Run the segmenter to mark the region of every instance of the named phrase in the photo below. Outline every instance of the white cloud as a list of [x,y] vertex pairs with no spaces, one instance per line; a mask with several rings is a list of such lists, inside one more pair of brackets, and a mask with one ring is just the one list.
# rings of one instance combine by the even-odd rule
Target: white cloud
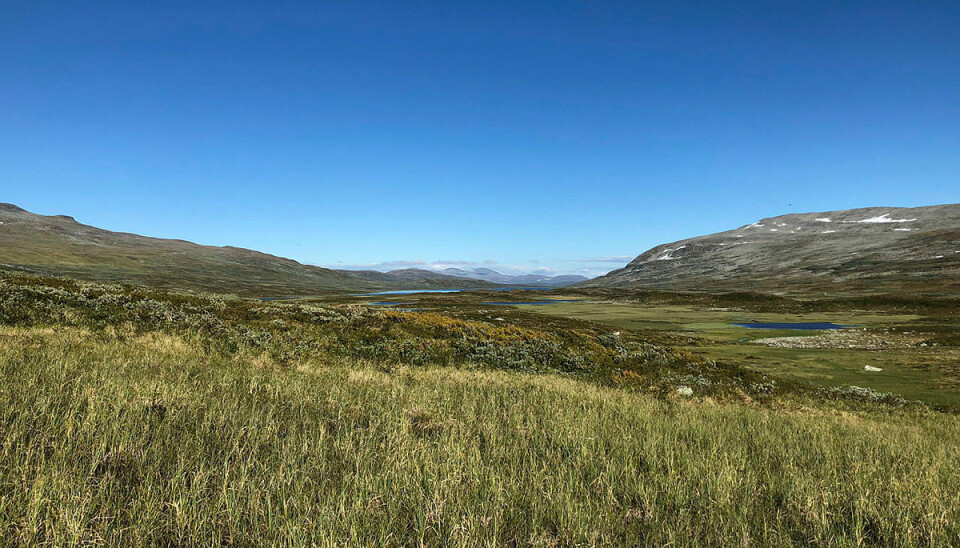
[[478,264],[476,261],[462,260],[438,260],[433,263],[440,265],[459,266],[474,266]]
[[636,256],[607,256],[605,257],[595,257],[578,259],[574,259],[572,261],[588,263],[627,263],[633,260]]
[[393,260],[373,263],[346,263],[340,262],[329,264],[323,264],[315,265],[330,268],[352,270],[371,270],[386,271],[399,269],[418,268],[432,270],[436,270],[453,267],[467,267],[476,266],[478,263],[474,261],[458,260],[441,260],[430,262],[422,260]]
[[320,266],[326,268],[349,270],[389,270],[407,268],[414,268],[425,267],[427,263],[421,260],[396,260],[374,263],[348,263],[340,262],[329,264],[314,264],[314,266]]
[[[561,265],[565,263],[581,263],[581,264],[557,267],[557,263],[552,261],[553,266],[542,264],[540,260],[531,259],[525,263],[513,264],[499,262],[493,259],[479,261],[469,260],[445,260],[427,261],[418,259],[404,260],[395,260],[366,263],[347,263],[343,262],[320,264],[314,265],[328,268],[346,270],[374,270],[383,272],[405,269],[420,269],[440,272],[449,268],[458,268],[468,270],[481,267],[490,268],[506,275],[522,275],[531,274],[555,276],[560,275],[577,274],[592,278],[607,273],[613,269],[624,265],[634,258],[630,256],[618,256],[614,257],[594,257],[586,259],[562,259],[558,260]],[[598,268],[587,266],[592,263],[597,263]],[[604,266],[611,263],[610,267]]]

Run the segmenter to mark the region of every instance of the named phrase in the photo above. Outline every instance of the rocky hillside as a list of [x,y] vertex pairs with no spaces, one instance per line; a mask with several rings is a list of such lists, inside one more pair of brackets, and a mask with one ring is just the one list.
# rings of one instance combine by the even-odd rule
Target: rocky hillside
[[731,290],[750,290],[789,293],[894,292],[960,294],[960,203],[914,208],[880,207],[815,213],[791,214],[763,219],[730,231],[687,239],[657,246],[640,255],[625,267],[579,285],[589,287]]
[[69,276],[86,280],[137,284],[164,288],[189,289],[257,296],[305,295],[332,292],[402,289],[446,289],[479,285],[459,278],[436,273],[418,278],[378,273],[333,270],[304,264],[288,259],[243,248],[205,246],[181,240],[151,238],[134,234],[114,232],[82,224],[71,217],[37,215],[11,204],[0,203],[0,270]]

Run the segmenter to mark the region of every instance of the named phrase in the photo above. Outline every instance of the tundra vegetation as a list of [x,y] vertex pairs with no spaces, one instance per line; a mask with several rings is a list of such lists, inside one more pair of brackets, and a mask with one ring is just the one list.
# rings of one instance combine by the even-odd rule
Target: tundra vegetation
[[674,347],[668,340],[595,322],[550,320],[537,323],[442,311],[407,312],[344,304],[272,302],[5,274],[0,282],[0,544],[7,546],[153,545],[168,546],[506,545],[563,546],[583,545],[944,546],[960,544],[960,421],[957,416],[887,393],[852,387],[827,389],[784,379]]
[[[735,365],[783,380],[793,380],[826,390],[857,386],[885,393],[893,392],[909,400],[918,400],[944,410],[960,411],[960,300],[956,297],[925,297],[893,294],[866,296],[792,297],[747,293],[726,294],[583,289],[566,288],[552,292],[474,292],[408,296],[396,308],[411,308],[469,318],[558,331],[605,326],[640,339],[688,352],[702,359]],[[826,322],[857,327],[832,331],[777,329],[749,329],[735,325],[739,323],[791,323]],[[519,303],[513,306],[489,306],[494,297],[499,301]],[[340,297],[338,302],[361,302],[364,297]],[[521,303],[548,300],[549,305],[526,305]],[[879,368],[882,372],[872,372],[864,366]]]

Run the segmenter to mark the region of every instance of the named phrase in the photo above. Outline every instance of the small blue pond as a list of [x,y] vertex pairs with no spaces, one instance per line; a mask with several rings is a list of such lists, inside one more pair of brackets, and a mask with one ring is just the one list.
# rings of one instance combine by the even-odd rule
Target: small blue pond
[[540,301],[518,302],[484,302],[481,304],[488,305],[504,306],[517,305],[547,305],[570,302],[578,302],[575,300],[551,299],[545,299]]
[[827,330],[853,328],[857,326],[836,324],[829,322],[814,322],[784,323],[764,322],[762,323],[734,323],[735,326],[753,329],[769,329],[792,330]]
[[[383,301],[377,302],[370,302],[365,304],[373,306],[386,306],[405,305],[410,303],[399,302]],[[411,312],[422,311],[422,308],[395,308],[391,310],[397,311],[406,312]]]

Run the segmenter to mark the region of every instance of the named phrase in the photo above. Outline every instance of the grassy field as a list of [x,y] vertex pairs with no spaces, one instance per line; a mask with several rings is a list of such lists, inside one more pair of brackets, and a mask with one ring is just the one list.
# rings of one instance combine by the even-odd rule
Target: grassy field
[[[517,295],[473,294],[403,296],[404,306],[460,315],[467,318],[500,318],[510,323],[566,329],[603,325],[650,340],[657,340],[705,359],[733,364],[783,379],[790,379],[821,387],[862,386],[884,392],[896,392],[909,399],[960,410],[960,304],[954,300],[911,300],[899,297],[809,301],[744,294],[735,295],[655,294],[633,297],[606,292],[600,295],[563,290],[549,293],[535,292]],[[860,327],[849,339],[815,348],[794,348],[760,344],[756,341],[776,337],[816,337],[816,331],[746,329],[732,324],[748,322],[829,322]],[[536,301],[544,298],[577,300],[546,305],[491,306],[483,303],[492,300]],[[882,368],[882,372],[865,372],[865,365]],[[865,337],[873,344],[860,344]]]
[[[960,418],[887,397],[827,393],[792,385],[603,328],[570,323],[559,333],[549,327],[473,320],[432,313],[400,313],[349,306],[324,307],[138,290],[26,278],[0,281],[0,544],[7,546],[155,545],[320,546],[602,546],[944,546],[960,544]],[[675,394],[681,381],[697,388],[692,399]]]
[[[960,325],[960,317],[896,313],[878,309],[866,309],[839,311],[815,311],[803,313],[720,309],[680,304],[654,306],[628,303],[598,303],[586,301],[545,306],[520,306],[526,311],[592,321],[629,329],[661,330],[684,333],[698,338],[697,345],[685,348],[706,357],[740,364],[771,374],[824,386],[859,385],[882,391],[894,391],[908,398],[936,404],[960,406],[960,346],[926,344],[922,341],[936,337],[937,331],[946,326],[956,330]],[[876,348],[846,348],[841,345],[825,348],[780,348],[755,343],[760,338],[813,336],[818,332],[787,330],[762,330],[737,327],[731,324],[743,322],[832,322],[842,325],[856,325],[887,340],[908,339],[907,343]],[[865,365],[883,368],[882,372],[864,372]]]

